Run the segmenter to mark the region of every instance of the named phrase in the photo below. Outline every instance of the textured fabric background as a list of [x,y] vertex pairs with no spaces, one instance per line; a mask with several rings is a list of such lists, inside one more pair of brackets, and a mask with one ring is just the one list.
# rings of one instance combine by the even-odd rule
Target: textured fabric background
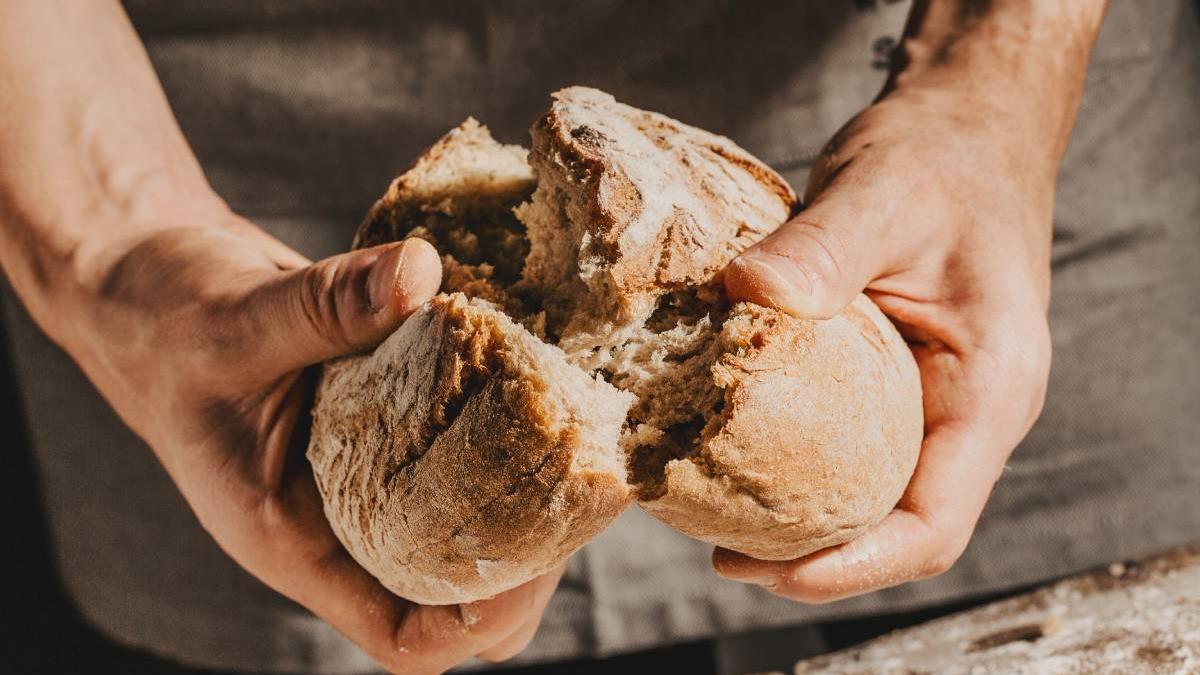
[[[181,123],[216,189],[238,210],[312,258],[343,250],[361,215],[394,176],[427,145],[470,113],[491,126],[501,139],[518,143],[553,89],[568,84],[598,85],[624,100],[730,136],[802,186],[811,158],[827,137],[873,96],[882,78],[881,56],[901,29],[907,3],[738,3],[727,1],[536,3],[222,0],[198,3],[127,1]],[[1021,585],[1117,558],[1139,555],[1200,537],[1200,465],[1197,461],[1200,321],[1195,290],[1200,284],[1200,37],[1193,3],[1163,0],[1151,13],[1122,0],[1115,1],[1090,70],[1082,115],[1061,176],[1054,248],[1054,297],[1051,314],[1055,359],[1045,414],[1012,460],[966,555],[943,577],[820,607],[801,606],[716,577],[708,569],[710,547],[678,535],[634,508],[575,558],[524,661],[620,652],[662,643],[881,611],[894,611]],[[63,581],[86,617],[115,639],[211,667],[347,673],[372,669],[369,660],[329,628],[240,570],[204,533],[148,450],[122,425],[67,358],[38,333],[6,287],[3,308]],[[724,640],[725,660],[737,661],[738,640]]]

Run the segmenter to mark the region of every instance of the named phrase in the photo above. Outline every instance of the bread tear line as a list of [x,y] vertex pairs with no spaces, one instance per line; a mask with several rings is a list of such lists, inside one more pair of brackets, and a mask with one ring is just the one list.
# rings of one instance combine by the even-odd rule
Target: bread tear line
[[795,195],[775,173],[726,139],[620,103],[598,91],[575,87],[557,93],[551,109],[533,126],[533,151],[498,144],[472,119],[442,138],[388,189],[355,236],[356,248],[417,236],[433,242],[443,256],[443,291],[373,353],[329,365],[318,391],[309,455],[333,530],[358,562],[396,593],[419,602],[441,604],[486,598],[551,569],[598,533],[635,499],[654,516],[690,536],[766,559],[788,559],[849,540],[884,517],[897,501],[914,467],[922,433],[919,376],[904,341],[871,301],[861,295],[838,317],[820,322],[795,319],[773,310],[724,300],[719,273],[732,258],[783,222],[796,208]]

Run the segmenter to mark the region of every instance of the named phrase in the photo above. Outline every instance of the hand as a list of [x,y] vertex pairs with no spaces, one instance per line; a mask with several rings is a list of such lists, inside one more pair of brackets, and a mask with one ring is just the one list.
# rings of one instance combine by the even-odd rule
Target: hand
[[460,606],[422,607],[393,596],[350,558],[330,529],[304,451],[313,372],[305,366],[370,348],[390,334],[409,313],[435,293],[440,282],[440,260],[429,244],[416,239],[341,255],[313,264],[248,223],[218,208],[204,215],[205,225],[158,229],[94,255],[95,269],[86,269],[71,330],[55,331],[124,420],[150,444],[206,529],[233,559],[273,588],[304,605],[361,646],[384,667],[405,673],[442,671],[472,655],[503,660],[528,644],[561,574],[561,569],[490,600]]
[[790,222],[735,260],[725,274],[731,297],[774,306],[801,317],[826,318],[835,315],[863,289],[900,328],[917,360],[923,385],[926,435],[916,470],[900,502],[885,520],[856,540],[792,561],[766,563],[720,548],[714,554],[715,570],[728,578],[760,584],[779,595],[807,602],[824,602],[946,572],[965,548],[990,492],[1011,453],[1041,411],[1051,360],[1046,315],[1049,291],[1049,256],[1055,161],[1031,148],[1019,129],[1007,129],[979,101],[963,100],[948,93],[899,89],[864,111],[835,136],[815,165],[806,196],[807,207]]
[[921,373],[926,435],[914,474],[893,513],[855,540],[791,561],[759,561],[721,548],[713,553],[715,570],[729,578],[760,584],[781,596],[808,602],[825,602],[943,573],[960,557],[1009,455],[1040,413],[1048,377],[1051,349],[1046,316],[1049,294],[1049,262],[1055,179],[1077,109],[1088,57],[1106,8],[1106,0],[1064,0],[1055,3],[977,2],[970,0],[919,0],[914,3],[890,77],[879,99],[836,134],[813,167],[802,213],[730,264],[725,283],[732,298],[775,306],[800,317],[833,317],[863,290],[887,313],[909,342]]

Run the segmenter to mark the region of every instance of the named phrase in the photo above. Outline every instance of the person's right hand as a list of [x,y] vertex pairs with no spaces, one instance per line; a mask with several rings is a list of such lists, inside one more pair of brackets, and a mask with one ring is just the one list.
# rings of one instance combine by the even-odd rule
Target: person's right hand
[[370,348],[390,334],[411,311],[437,291],[441,265],[432,247],[418,239],[354,252],[312,263],[222,207],[203,210],[202,225],[163,227],[80,256],[80,280],[54,333],[127,424],[149,443],[203,525],[229,555],[258,578],[332,624],[386,668],[407,673],[442,671],[473,655],[494,660],[512,656],[530,641],[562,569],[489,600],[456,606],[419,606],[392,595],[351,558],[330,530],[304,451],[314,363]]

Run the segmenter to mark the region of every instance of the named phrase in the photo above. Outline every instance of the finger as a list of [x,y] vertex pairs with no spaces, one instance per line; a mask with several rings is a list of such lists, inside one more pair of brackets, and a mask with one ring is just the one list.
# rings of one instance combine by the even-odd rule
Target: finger
[[872,204],[847,195],[823,200],[809,207],[766,238],[736,258],[725,272],[724,283],[731,298],[736,301],[747,301],[777,308],[802,318],[829,318],[844,309],[864,287],[883,272],[882,235],[888,214],[872,210]]
[[723,548],[714,552],[713,564],[718,573],[728,578],[760,585],[779,595],[803,602],[816,603],[827,602],[937,575],[949,569],[963,551],[999,471],[986,458],[994,454],[984,441],[945,426],[927,437],[920,462],[904,498],[884,520],[853,541],[791,561],[759,561]]
[[306,592],[299,592],[298,600],[357,644],[381,664],[395,672],[413,673],[442,672],[480,652],[486,650],[521,628],[529,608],[537,602],[538,584],[534,583],[514,589],[488,600],[463,605],[421,606],[407,602],[391,594],[344,553],[340,553],[320,564]]
[[[254,550],[249,559],[238,560],[272,587],[308,608],[359,646],[383,666],[397,673],[439,673],[474,655],[495,646],[523,626],[531,608],[539,606],[546,583],[530,583],[483,601],[462,605],[420,606],[395,596],[353,560],[336,539],[323,515],[322,504],[311,475],[290,480],[283,491],[263,503],[261,522],[268,523],[267,531],[252,533],[260,548],[232,547],[232,552]],[[264,551],[261,542],[271,543]]]
[[339,255],[299,269],[276,274],[252,291],[248,300],[231,310],[229,319],[241,328],[234,334],[246,347],[243,366],[270,378],[312,364],[369,348],[388,336],[416,308],[435,294],[441,280],[440,261],[431,244],[413,237],[405,241]]
[[487,650],[481,652],[476,656],[487,661],[497,662],[509,659],[524,650],[532,640],[539,626],[546,607],[551,599],[565,570],[565,564],[529,583],[537,584],[533,604],[525,621],[515,632]]

